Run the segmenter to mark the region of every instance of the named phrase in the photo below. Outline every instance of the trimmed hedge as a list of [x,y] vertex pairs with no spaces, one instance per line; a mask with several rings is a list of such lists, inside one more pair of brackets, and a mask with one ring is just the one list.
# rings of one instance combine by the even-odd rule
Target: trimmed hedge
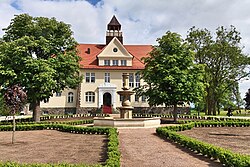
[[[178,118],[187,119],[191,119],[206,120],[223,121],[242,121],[247,122],[249,121],[250,123],[250,119],[244,119],[228,117],[219,117],[205,116],[201,116],[185,115],[178,115]],[[133,116],[135,118],[145,118],[154,117],[169,118],[173,118],[173,115],[167,114],[140,114],[134,113]]]
[[41,121],[53,119],[57,119],[68,118],[74,118],[89,117],[102,117],[106,116],[105,117],[109,115],[105,114],[99,113],[101,114],[80,114],[64,115],[49,115],[41,116],[40,119]]
[[[16,122],[17,125],[22,125],[37,124],[62,124],[73,125],[77,125],[88,124],[93,123],[93,120],[76,120],[74,121],[50,121],[34,122]],[[11,125],[13,124],[12,120],[10,121],[4,121],[0,122],[0,125]]]
[[221,125],[221,123],[225,123],[223,125],[227,126],[249,126],[249,122],[222,122],[217,121],[211,122],[206,122],[202,121],[200,122],[194,122],[177,126],[173,126],[163,127],[157,128],[156,131],[158,135],[169,140],[177,143],[198,153],[200,153],[205,156],[205,155],[210,158],[219,159],[220,162],[226,166],[233,167],[249,167],[250,165],[250,156],[234,153],[226,149],[203,142],[181,134],[178,134],[177,131],[181,131],[189,129],[191,129],[194,127],[206,127],[212,127],[216,125],[217,126]]
[[[76,114],[72,115],[50,115],[40,116],[40,120],[43,121],[49,120],[52,119],[62,119],[66,118],[64,119],[71,118],[79,118],[94,117],[108,117],[108,115],[104,114]],[[17,118],[15,119],[17,123],[18,122],[32,122],[33,120],[33,118],[31,117],[27,117],[29,118]],[[1,122],[0,120],[0,126],[2,122],[12,122],[12,120],[2,120]]]
[[[77,127],[68,125],[58,124],[30,124],[28,125],[17,125],[16,128],[17,131],[38,130],[56,130],[64,132],[74,133],[81,134],[97,134],[108,135],[108,149],[107,153],[108,157],[104,165],[104,166],[109,167],[109,166],[118,167],[120,166],[120,157],[118,135],[117,130],[116,128],[112,128],[90,127]],[[76,164],[78,165],[70,164],[21,164],[10,162],[5,163],[1,162],[0,163],[0,167],[22,167],[26,166],[31,167],[86,167],[90,166],[92,167],[103,166],[101,165],[92,165]],[[13,127],[12,125],[1,125],[0,127],[0,131],[12,131]]]
[[66,163],[62,164],[27,164],[23,163],[25,164],[20,164],[13,162],[8,162],[4,163],[0,162],[0,167],[102,167],[102,165],[92,165],[76,164],[64,164]]
[[177,122],[181,124],[194,123],[195,128],[196,127],[226,127],[224,126],[233,127],[246,127],[250,126],[250,121],[242,121],[244,120],[240,121],[239,120],[235,121],[232,120],[228,121],[194,121],[186,120],[182,120]]

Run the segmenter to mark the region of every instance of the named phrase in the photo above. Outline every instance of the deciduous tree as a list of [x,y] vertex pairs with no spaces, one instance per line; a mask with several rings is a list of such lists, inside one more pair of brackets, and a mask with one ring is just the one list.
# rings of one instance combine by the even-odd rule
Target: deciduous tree
[[7,89],[4,95],[4,97],[6,104],[8,107],[10,112],[9,114],[13,116],[13,127],[12,140],[12,144],[14,143],[15,125],[15,114],[18,112],[20,112],[26,102],[27,96],[23,89],[18,85],[14,85],[8,88]]
[[218,111],[224,93],[229,91],[232,92],[234,91],[233,86],[236,82],[243,78],[248,76],[250,74],[245,70],[249,63],[249,57],[242,52],[242,47],[240,41],[241,40],[240,33],[232,25],[228,30],[222,26],[217,28],[215,35],[214,37],[211,32],[206,29],[196,29],[195,27],[191,28],[188,35],[186,40],[190,45],[192,49],[195,53],[195,59],[196,63],[205,65],[205,73],[203,82],[206,83],[206,93],[202,102],[206,104],[204,110],[208,112],[209,116],[210,114],[216,115],[216,107]]
[[35,121],[40,121],[40,101],[47,99],[55,92],[59,92],[66,88],[76,88],[82,79],[79,75],[79,59],[76,48],[77,43],[73,37],[73,33],[70,28],[70,25],[58,21],[54,18],[37,17],[33,17],[26,14],[16,15],[7,28],[3,29],[5,32],[0,44],[0,84],[4,87],[15,84],[19,84],[25,87],[25,90],[27,90],[28,100],[33,108],[33,117]]
[[204,87],[202,82],[203,76],[203,66],[201,65],[194,64],[194,57],[193,53],[189,50],[189,46],[182,40],[180,34],[174,33],[168,31],[165,35],[158,39],[158,45],[154,47],[153,51],[150,54],[150,56],[144,59],[145,65],[145,69],[141,71],[142,78],[147,84],[140,87],[136,92],[140,95],[145,95],[148,97],[148,101],[150,105],[160,105],[165,104],[165,106],[174,106],[174,121],[178,120],[177,119],[177,105],[186,102],[194,102],[198,100],[203,96],[203,89]]

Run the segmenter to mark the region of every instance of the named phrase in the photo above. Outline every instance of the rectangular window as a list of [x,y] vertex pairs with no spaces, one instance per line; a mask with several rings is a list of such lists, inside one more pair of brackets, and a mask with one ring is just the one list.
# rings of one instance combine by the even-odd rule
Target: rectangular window
[[146,102],[146,96],[144,95],[142,95],[142,102]]
[[130,88],[134,87],[134,74],[133,73],[129,73],[129,87],[132,87]]
[[105,83],[110,83],[110,73],[105,73],[105,77],[104,75],[105,79]]
[[61,92],[56,92],[56,97],[61,97]]
[[95,83],[95,73],[86,73],[85,79],[86,83]]
[[118,66],[118,60],[113,60],[112,63],[113,66]]
[[139,96],[137,95],[135,95],[135,102],[139,102]]
[[[125,96],[120,95],[120,101],[123,101],[124,97]],[[131,96],[129,96],[128,100],[131,101]]]
[[68,103],[73,103],[74,96],[73,92],[69,92],[68,95]]
[[49,103],[49,98],[45,99],[44,98],[44,103]]
[[106,66],[110,66],[110,60],[104,60],[104,65]]
[[123,101],[123,97],[124,96],[120,95],[120,101]]
[[127,66],[127,60],[121,60],[121,66]]
[[94,103],[95,101],[95,93],[93,92],[86,92],[85,94],[85,98],[86,102],[90,102]]
[[140,87],[140,75],[141,74],[137,73],[135,75],[135,87]]

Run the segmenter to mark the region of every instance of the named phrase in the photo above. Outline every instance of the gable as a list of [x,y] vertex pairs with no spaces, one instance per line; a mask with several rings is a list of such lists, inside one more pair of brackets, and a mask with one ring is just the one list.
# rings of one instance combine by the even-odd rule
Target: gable
[[99,53],[97,57],[102,59],[105,58],[117,58],[132,59],[133,57],[121,43],[115,36],[111,41],[101,52],[102,53]]

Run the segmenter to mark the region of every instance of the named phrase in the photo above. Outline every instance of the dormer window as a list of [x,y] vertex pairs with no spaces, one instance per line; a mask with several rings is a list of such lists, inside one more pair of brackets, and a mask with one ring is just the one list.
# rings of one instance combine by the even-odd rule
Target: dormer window
[[110,60],[104,60],[104,65],[106,66],[110,66]]
[[112,63],[113,66],[118,66],[118,60],[113,60]]
[[127,60],[121,60],[121,66],[127,66]]

